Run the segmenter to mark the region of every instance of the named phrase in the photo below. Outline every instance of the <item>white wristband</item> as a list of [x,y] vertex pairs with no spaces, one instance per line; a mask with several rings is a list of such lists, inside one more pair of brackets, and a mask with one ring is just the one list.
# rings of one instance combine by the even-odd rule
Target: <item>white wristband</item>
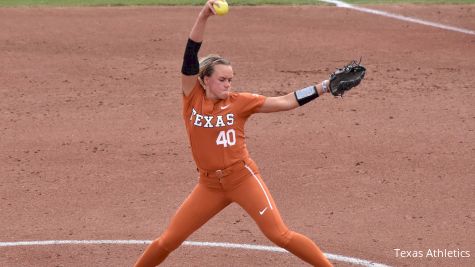
[[322,92],[325,93],[327,92],[327,88],[326,79],[324,82],[323,80],[321,84],[322,86]]

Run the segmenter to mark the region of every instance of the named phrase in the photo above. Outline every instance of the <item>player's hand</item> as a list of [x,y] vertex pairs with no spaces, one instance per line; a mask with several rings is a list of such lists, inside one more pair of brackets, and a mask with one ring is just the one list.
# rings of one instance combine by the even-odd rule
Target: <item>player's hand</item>
[[353,61],[349,64],[343,67],[338,69],[330,75],[329,82],[329,89],[331,93],[335,96],[343,96],[343,94],[351,89],[356,86],[358,86],[363,79],[365,75],[366,69],[361,63],[361,58],[359,62]]
[[216,11],[214,10],[213,5],[218,0],[208,0],[204,6],[203,7],[201,11],[200,15],[206,18],[210,17],[211,16],[216,15]]

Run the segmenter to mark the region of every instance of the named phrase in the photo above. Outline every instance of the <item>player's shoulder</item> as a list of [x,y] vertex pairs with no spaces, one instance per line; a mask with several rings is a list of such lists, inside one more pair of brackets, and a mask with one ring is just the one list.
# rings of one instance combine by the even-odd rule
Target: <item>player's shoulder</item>
[[261,95],[255,93],[247,92],[231,92],[229,96],[231,99],[236,100],[247,100],[255,98],[257,98]]
[[187,95],[185,94],[183,94],[183,96],[184,100],[188,100],[188,101],[201,96],[204,95],[204,89],[200,82],[199,83],[198,79],[193,88]]

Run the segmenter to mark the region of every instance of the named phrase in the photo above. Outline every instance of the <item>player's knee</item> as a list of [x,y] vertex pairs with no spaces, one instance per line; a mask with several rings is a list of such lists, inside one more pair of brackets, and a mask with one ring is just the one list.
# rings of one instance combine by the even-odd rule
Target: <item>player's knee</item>
[[284,248],[287,246],[291,239],[292,235],[293,232],[287,229],[283,231],[272,231],[266,232],[264,233],[268,239],[278,246]]
[[176,235],[170,234],[164,234],[159,238],[152,242],[157,242],[157,245],[162,249],[170,253],[171,252],[178,248],[185,240]]

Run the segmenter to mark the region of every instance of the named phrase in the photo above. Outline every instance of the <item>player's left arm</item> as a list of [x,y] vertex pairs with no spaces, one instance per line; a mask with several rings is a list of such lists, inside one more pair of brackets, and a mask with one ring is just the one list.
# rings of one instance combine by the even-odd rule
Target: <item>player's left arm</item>
[[313,100],[329,91],[328,89],[328,80],[326,80],[321,83],[304,88],[288,94],[286,95],[274,97],[267,97],[263,104],[257,112],[260,113],[270,113],[275,112],[292,110]]

